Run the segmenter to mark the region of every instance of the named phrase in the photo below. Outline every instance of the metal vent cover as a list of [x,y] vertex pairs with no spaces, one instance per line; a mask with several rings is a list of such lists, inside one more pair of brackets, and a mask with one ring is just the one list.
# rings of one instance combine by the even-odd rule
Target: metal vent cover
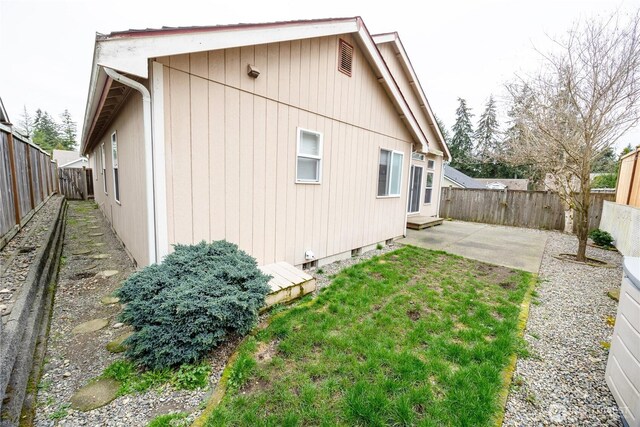
[[354,47],[342,39],[339,39],[338,60],[338,70],[344,74],[350,77],[352,76],[353,57],[354,51]]

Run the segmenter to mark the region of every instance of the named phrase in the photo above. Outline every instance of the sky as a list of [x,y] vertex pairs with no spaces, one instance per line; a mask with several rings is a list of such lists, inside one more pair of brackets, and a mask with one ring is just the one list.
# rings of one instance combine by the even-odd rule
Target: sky
[[[545,49],[551,37],[562,36],[578,20],[596,16],[605,16],[617,10],[627,11],[640,6],[640,0],[440,0],[382,2],[371,0],[323,0],[319,1],[253,0],[232,1],[158,0],[99,1],[95,0],[0,0],[0,95],[12,121],[19,123],[24,106],[31,112],[40,107],[57,117],[67,108],[81,129],[89,82],[95,34],[134,28],[264,22],[300,19],[361,16],[371,33],[398,31],[435,114],[450,128],[454,121],[459,97],[466,99],[477,119],[490,95],[504,100],[504,83],[538,68],[540,57],[534,48]],[[618,142],[619,149],[631,142],[634,146],[640,143],[640,128],[636,127]]]

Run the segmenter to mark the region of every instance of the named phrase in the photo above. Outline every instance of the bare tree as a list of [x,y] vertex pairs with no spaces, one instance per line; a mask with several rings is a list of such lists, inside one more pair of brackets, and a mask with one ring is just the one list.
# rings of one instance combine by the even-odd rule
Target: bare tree
[[605,20],[592,19],[576,25],[563,39],[553,40],[556,49],[552,53],[541,54],[543,66],[536,75],[520,79],[507,87],[511,96],[513,137],[507,141],[509,148],[508,160],[515,164],[528,164],[553,179],[557,191],[573,214],[579,242],[577,260],[585,261],[590,203],[590,175],[592,164],[606,153],[622,135],[640,121],[640,11],[636,11],[632,16],[622,16],[619,12]]
[[27,137],[31,137],[33,133],[34,120],[29,113],[26,107],[27,106],[23,106],[23,112],[20,119],[19,126],[21,133]]

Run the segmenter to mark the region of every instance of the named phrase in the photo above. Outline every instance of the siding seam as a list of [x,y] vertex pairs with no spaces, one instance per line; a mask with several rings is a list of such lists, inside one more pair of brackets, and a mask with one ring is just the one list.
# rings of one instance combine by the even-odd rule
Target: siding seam
[[[338,122],[388,138],[405,143],[413,144],[418,142],[406,140],[390,135],[352,123],[311,110],[272,98],[231,85],[216,80],[206,79],[207,81],[221,85],[225,87],[237,90],[240,92],[246,93],[269,100],[270,100],[288,107],[296,109]],[[188,74],[189,76],[193,76],[193,74],[174,68],[165,65],[166,67],[178,72]],[[195,76],[201,78],[201,76]]]

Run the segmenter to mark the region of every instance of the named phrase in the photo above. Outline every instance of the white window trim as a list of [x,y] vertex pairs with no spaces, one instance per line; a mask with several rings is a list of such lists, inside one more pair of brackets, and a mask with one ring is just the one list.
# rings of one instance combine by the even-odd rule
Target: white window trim
[[[112,176],[114,192],[114,199],[117,204],[122,205],[118,197],[119,190],[119,181],[118,184],[118,191],[116,191],[116,187],[115,160],[117,160],[118,153],[117,152],[118,150],[117,131],[114,131],[111,135],[110,139],[111,143],[112,165]],[[116,145],[116,158],[114,158],[113,146],[114,138]],[[118,163],[118,178],[120,178],[119,173],[119,160]]]
[[[402,195],[403,169],[404,171],[404,152],[396,150],[388,149],[380,147],[379,150],[378,171],[376,174],[376,198],[383,199],[396,198],[400,198]],[[400,189],[398,195],[387,195],[383,196],[377,195],[378,188],[377,187],[379,177],[380,157],[383,150],[391,153],[391,157],[390,160],[392,160],[394,153],[400,154],[402,158],[402,163],[400,169]],[[389,187],[391,181],[389,180],[387,184]]]
[[104,143],[102,143],[100,148],[101,150],[100,159],[101,163],[101,167],[100,174],[102,175],[103,185],[103,190],[105,195],[108,195],[106,177],[106,162],[105,151]]
[[[411,196],[411,185],[412,179],[411,172],[411,168],[420,168],[424,177],[425,172],[425,167],[422,165],[410,165],[409,170],[408,194],[408,200]],[[423,200],[422,198],[423,192],[422,194],[423,189],[422,185],[423,183],[421,178],[418,190],[418,197],[419,197],[418,201]],[[409,212],[407,208],[407,213],[411,215],[419,214],[421,210],[418,203],[418,211]],[[409,199],[407,204],[411,202]]]
[[[434,169],[429,169],[427,168],[424,179],[424,187],[423,191],[430,188],[431,190],[431,201],[429,202],[425,202],[423,197],[423,205],[432,205],[433,203],[435,183],[435,174]],[[427,187],[427,178],[428,174],[432,174],[433,178],[432,179],[432,183],[431,187]],[[422,192],[421,197],[425,196]]]
[[[297,184],[313,184],[318,185],[322,183],[322,169],[323,163],[322,159],[323,155],[323,134],[320,132],[299,127],[297,129],[297,142],[296,159],[295,182]],[[310,180],[298,179],[298,159],[299,157],[317,160],[319,160],[318,171],[318,181]],[[306,154],[300,154],[300,150],[301,138],[302,132],[318,135],[319,139],[319,156],[315,156]]]

